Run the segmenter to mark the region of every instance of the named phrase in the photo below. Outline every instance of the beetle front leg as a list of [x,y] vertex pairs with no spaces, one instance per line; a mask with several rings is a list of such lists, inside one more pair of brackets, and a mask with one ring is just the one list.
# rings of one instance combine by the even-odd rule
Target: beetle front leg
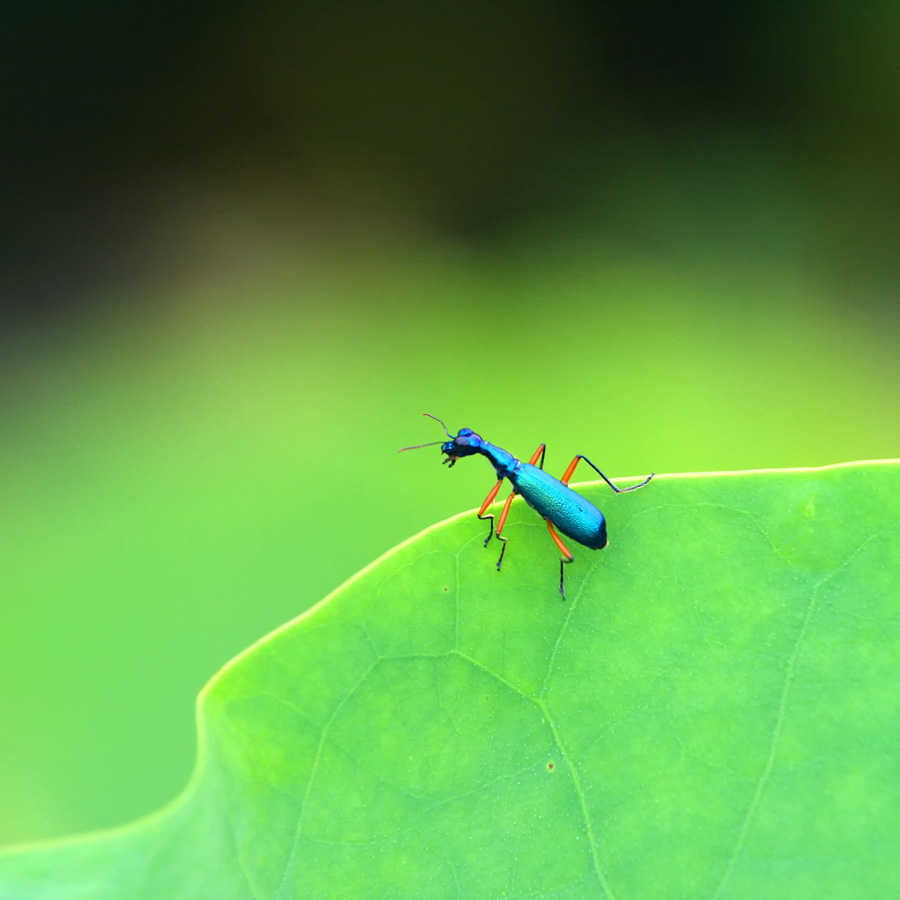
[[493,502],[502,484],[503,479],[501,478],[496,483],[487,496],[478,513],[478,518],[482,520],[488,520],[490,527],[489,533],[487,537],[484,541],[484,545],[486,548],[494,533],[494,514],[485,515],[486,511]]
[[504,543],[497,564],[497,570],[500,571],[506,548],[508,542],[508,538],[502,536],[501,532],[506,522],[510,507],[516,493],[514,490],[509,496],[505,502],[501,512],[496,531],[496,537]]

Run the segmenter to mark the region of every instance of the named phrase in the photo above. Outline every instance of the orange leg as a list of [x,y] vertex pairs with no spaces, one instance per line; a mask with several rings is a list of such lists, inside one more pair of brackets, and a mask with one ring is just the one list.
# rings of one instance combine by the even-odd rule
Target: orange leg
[[496,537],[504,543],[497,564],[497,570],[500,571],[506,548],[508,542],[508,538],[502,536],[501,532],[506,522],[511,504],[516,494],[514,490],[509,496],[505,502],[499,518],[496,530]]
[[495,532],[494,525],[494,515],[485,513],[495,499],[504,479],[499,479],[487,496],[478,513],[478,519],[489,520],[490,524],[490,531],[484,542],[486,548],[491,538],[495,533],[497,538],[503,542],[501,553],[496,566],[499,572],[504,557],[508,538],[502,536],[501,533],[507,519],[512,501],[515,495],[515,490],[511,493],[505,502],[500,514]]
[[484,515],[486,511],[493,502],[502,484],[503,479],[499,479],[489,493],[482,505],[478,513],[478,518],[482,520],[489,520],[490,524],[490,529],[487,537],[483,543],[486,548],[493,535],[494,525],[494,518],[493,514]]
[[543,442],[533,454],[529,461],[530,465],[536,465],[540,459],[539,466],[542,470],[546,446]]
[[573,561],[572,555],[560,538],[552,522],[548,518],[546,521],[551,537],[564,557],[560,560],[560,578],[559,591],[564,601],[566,598],[564,588],[564,571],[563,566]]
[[579,462],[582,458],[581,456],[576,456],[570,464],[561,479],[561,484],[568,485],[569,481],[573,475],[576,468]]

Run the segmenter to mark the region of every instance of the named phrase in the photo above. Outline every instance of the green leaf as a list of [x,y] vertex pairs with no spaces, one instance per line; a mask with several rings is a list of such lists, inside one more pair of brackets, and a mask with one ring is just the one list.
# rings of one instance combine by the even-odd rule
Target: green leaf
[[219,673],[201,694],[199,763],[188,787],[171,807],[126,829],[0,857],[0,897],[21,900],[243,898],[804,898],[885,897],[900,883],[900,763],[899,583],[900,465],[868,463],[825,469],[659,477],[641,491],[614,496],[603,484],[579,488],[608,514],[611,545],[600,553],[579,549],[566,572],[569,601],[559,600],[557,555],[543,524],[520,500],[513,505],[503,572],[494,569],[499,545],[482,548],[485,529],[469,512],[432,528],[378,560],[314,609],[251,648]]

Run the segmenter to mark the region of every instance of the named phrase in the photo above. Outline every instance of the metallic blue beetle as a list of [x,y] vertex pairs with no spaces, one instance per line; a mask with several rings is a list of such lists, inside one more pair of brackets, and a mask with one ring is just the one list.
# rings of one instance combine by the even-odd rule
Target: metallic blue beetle
[[[509,539],[501,535],[513,498],[518,494],[545,519],[551,536],[561,553],[559,591],[564,600],[564,565],[573,562],[573,557],[557,533],[557,529],[568,537],[591,549],[603,549],[608,543],[604,516],[595,506],[571,489],[568,484],[579,461],[586,461],[616,493],[628,492],[644,486],[652,479],[653,473],[643,481],[626,488],[618,488],[586,457],[579,455],[573,459],[562,478],[558,480],[543,470],[545,444],[541,444],[527,463],[520,462],[509,452],[486,441],[471,429],[463,427],[457,435],[452,435],[441,420],[430,414],[424,413],[440,423],[449,440],[402,448],[400,452],[440,444],[445,464],[454,465],[459,458],[480,454],[489,459],[499,479],[487,496],[478,513],[479,519],[490,521],[490,531],[484,542],[486,548],[494,533],[503,544],[496,568],[500,570]],[[493,514],[486,513],[500,489],[504,478],[509,479],[513,489],[503,506],[495,530]]]

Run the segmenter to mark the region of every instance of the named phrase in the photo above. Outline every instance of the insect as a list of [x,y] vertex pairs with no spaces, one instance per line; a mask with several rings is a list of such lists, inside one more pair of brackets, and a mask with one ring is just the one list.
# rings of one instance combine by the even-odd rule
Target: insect
[[[576,455],[559,481],[543,470],[545,443],[540,445],[527,463],[520,462],[509,452],[486,441],[470,428],[462,428],[457,435],[451,434],[442,420],[430,414],[423,414],[439,422],[449,440],[401,448],[400,452],[439,444],[446,457],[442,462],[452,467],[461,458],[477,454],[485,456],[494,466],[498,479],[479,509],[478,519],[490,521],[490,531],[483,545],[487,547],[493,535],[503,543],[496,567],[500,571],[509,540],[502,533],[513,498],[518,494],[545,519],[551,537],[562,555],[560,562],[559,593],[565,601],[564,566],[574,559],[558,532],[591,549],[603,549],[608,543],[605,518],[599,509],[569,487],[568,483],[581,459],[591,466],[616,493],[628,492],[644,486],[653,478],[653,473],[641,482],[626,488],[619,488],[584,455]],[[501,488],[504,477],[512,483],[512,491],[504,504],[495,528],[493,514],[486,513]]]

